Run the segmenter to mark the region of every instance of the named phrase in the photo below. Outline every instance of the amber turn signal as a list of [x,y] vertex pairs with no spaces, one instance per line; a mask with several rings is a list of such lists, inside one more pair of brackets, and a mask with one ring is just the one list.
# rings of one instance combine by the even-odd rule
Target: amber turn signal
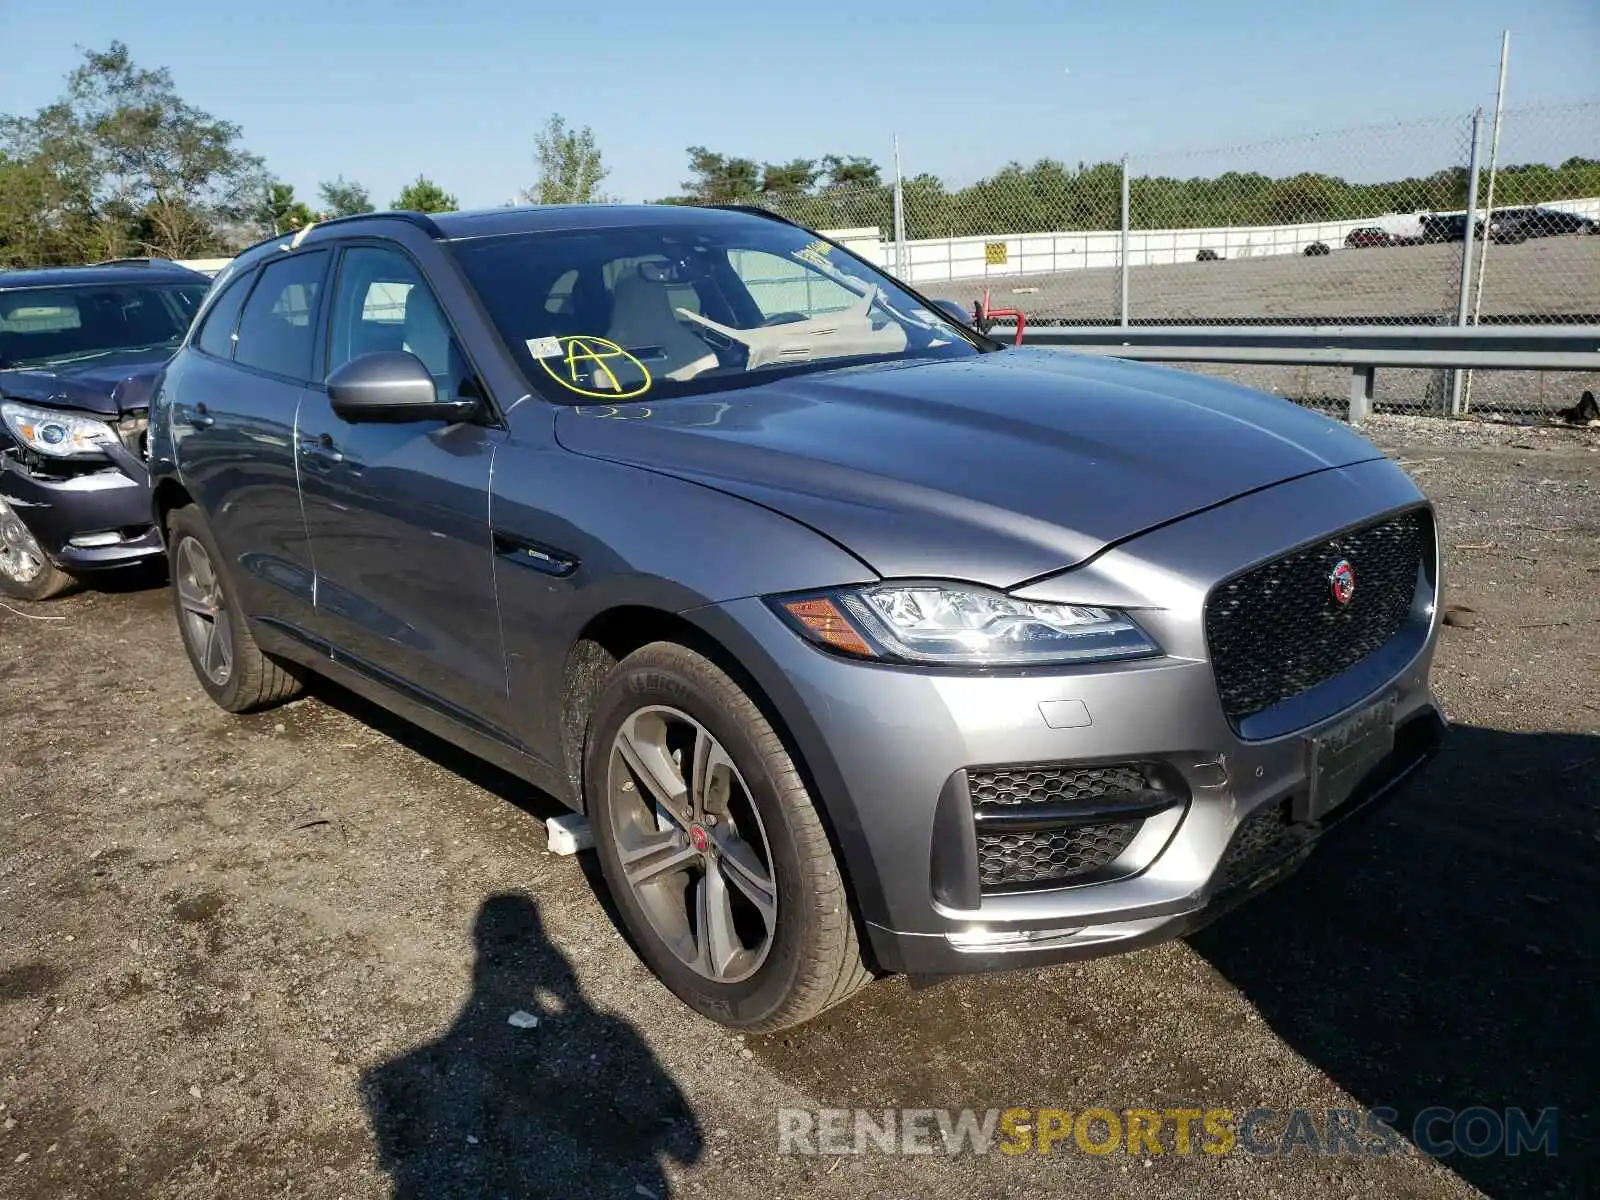
[[853,654],[870,657],[874,656],[874,650],[840,611],[831,599],[823,597],[783,601],[783,608],[819,641],[836,649]]

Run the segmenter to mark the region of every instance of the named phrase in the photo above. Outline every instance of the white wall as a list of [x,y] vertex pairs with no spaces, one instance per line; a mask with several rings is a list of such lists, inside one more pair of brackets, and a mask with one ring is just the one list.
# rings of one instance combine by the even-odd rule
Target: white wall
[[[1020,275],[1119,266],[1120,233],[1112,232],[1048,232],[908,241],[906,279],[913,283]],[[1395,213],[1384,217],[1284,225],[1129,232],[1129,265],[1133,267],[1194,261],[1198,250],[1208,247],[1227,259],[1302,254],[1309,244],[1320,241],[1337,252],[1348,234],[1358,228],[1378,226],[1398,236],[1417,236],[1421,230],[1418,216]],[[867,244],[857,240],[851,248],[884,268],[893,269],[893,242],[880,242],[874,255]],[[1600,219],[1600,197],[1541,205]],[[989,263],[985,249],[991,244],[1005,244],[1005,263]]]

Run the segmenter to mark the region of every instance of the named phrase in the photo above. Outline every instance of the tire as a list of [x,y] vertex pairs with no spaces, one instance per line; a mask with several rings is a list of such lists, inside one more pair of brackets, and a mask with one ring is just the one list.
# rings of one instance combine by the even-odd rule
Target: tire
[[[631,654],[614,667],[601,689],[585,740],[584,794],[601,867],[622,920],[641,956],[666,986],[695,1011],[730,1028],[761,1033],[800,1024],[846,999],[872,978],[862,955],[844,882],[819,813],[781,739],[750,697],[712,661],[680,644],[657,641]],[[704,826],[669,819],[645,798],[650,786],[634,764],[659,725],[664,749],[676,736],[704,769],[678,772],[686,809],[695,804],[691,792],[706,792]],[[723,905],[739,942],[724,973],[706,969],[715,954],[690,952],[715,942],[703,895],[719,889],[729,898]],[[626,853],[638,875],[641,861],[704,851],[682,870],[669,870],[637,887],[623,868]],[[765,867],[775,917],[769,925],[749,897],[762,890],[749,882]],[[673,938],[671,920],[681,907],[688,936]],[[668,840],[660,853],[638,849],[657,838]],[[671,755],[653,760],[672,773]],[[702,759],[700,733],[712,739]],[[702,790],[689,782],[697,774],[707,780]],[[630,760],[618,739],[635,749]],[[764,950],[751,948],[765,936]]]
[[[170,592],[184,648],[199,681],[212,700],[229,713],[244,714],[280,704],[300,694],[302,683],[292,672],[260,651],[248,627],[232,579],[206,523],[196,508],[187,505],[169,514],[167,543],[170,553]],[[226,641],[227,671],[217,671]],[[209,570],[209,582],[198,569],[202,561]],[[199,610],[210,610],[208,621]]]
[[57,597],[77,585],[77,579],[55,565],[11,506],[0,498],[0,595],[28,602],[39,602]]

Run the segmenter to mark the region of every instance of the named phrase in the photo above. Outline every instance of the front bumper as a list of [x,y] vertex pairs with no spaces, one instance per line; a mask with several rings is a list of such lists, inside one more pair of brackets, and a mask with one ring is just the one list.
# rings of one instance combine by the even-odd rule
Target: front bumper
[[[1435,750],[1444,726],[1428,685],[1436,632],[1437,557],[1405,626],[1383,650],[1236,731],[1223,712],[1201,625],[1210,589],[1245,566],[1267,562],[1343,527],[1361,525],[1425,502],[1401,470],[1381,460],[1312,476],[1235,501],[1107,551],[1089,566],[1024,590],[1028,598],[1133,608],[1167,653],[1160,659],[1038,672],[957,675],[869,664],[827,654],[802,641],[758,600],[741,600],[700,612],[697,618],[750,668],[790,734],[831,828],[879,968],[933,976],[1031,965],[1127,950],[1186,933],[1299,865],[1323,830],[1388,793]],[[1130,763],[1156,764],[1167,803],[1116,849],[1114,866],[1078,879],[999,888],[980,887],[973,868],[973,829],[968,772],[997,765]],[[1338,808],[1313,821],[1304,809],[1311,774],[1307,742],[1378,700],[1392,701],[1395,745]]]
[[149,473],[144,463],[120,445],[110,447],[108,461],[86,468],[76,464],[70,469],[36,469],[23,462],[12,449],[0,450],[0,496],[4,497],[55,564],[68,572],[85,573],[139,564],[165,553],[158,532],[152,521]]

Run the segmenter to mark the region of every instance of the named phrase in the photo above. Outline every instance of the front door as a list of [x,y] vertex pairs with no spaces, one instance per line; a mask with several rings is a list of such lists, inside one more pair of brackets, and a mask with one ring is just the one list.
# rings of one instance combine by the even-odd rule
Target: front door
[[[478,424],[428,421],[394,424],[348,423],[334,413],[324,388],[303,397],[296,434],[298,476],[314,569],[318,631],[353,665],[467,725],[502,737],[505,726],[506,682],[494,581],[494,558],[489,519],[490,464],[502,430]],[[408,350],[424,362],[444,396],[479,385],[422,273],[407,255],[392,244],[345,247],[325,309],[329,338],[323,375],[353,358],[379,350]]]

